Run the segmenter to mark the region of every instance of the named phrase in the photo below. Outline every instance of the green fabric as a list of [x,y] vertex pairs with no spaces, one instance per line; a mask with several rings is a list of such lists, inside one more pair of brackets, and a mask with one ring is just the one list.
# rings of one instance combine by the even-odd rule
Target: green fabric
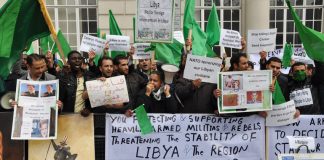
[[34,48],[32,44],[31,44],[28,51],[27,50],[26,54],[29,55],[34,53]]
[[282,63],[283,61],[283,67],[285,68],[290,67],[291,62],[291,58],[293,54],[293,48],[291,44],[287,44],[286,42],[284,49],[283,59]]
[[106,33],[102,33],[101,38],[105,40],[106,40]]
[[207,36],[206,35],[201,29],[194,17],[195,17],[194,10],[195,12],[195,0],[186,0],[184,16],[184,21],[183,32],[185,40],[189,38],[188,37],[189,30],[192,30],[192,54],[195,55],[204,56],[206,57],[208,53],[208,51],[206,47]]
[[[72,50],[70,47],[69,43],[67,41],[61,31],[60,29],[57,34],[58,41],[60,42],[63,52],[65,57],[67,58],[68,53]],[[57,48],[56,43],[54,47],[55,48]]]
[[45,37],[44,37],[40,39],[39,43],[40,47],[41,48],[43,53],[46,53],[47,51],[52,49],[53,46],[52,54],[56,54],[54,53],[58,52],[58,50],[55,44],[55,43],[50,35]]
[[101,38],[99,37],[101,37],[101,33],[100,28],[97,28],[97,37]]
[[214,53],[212,46],[211,48],[208,44],[204,45],[206,46],[207,53],[207,57],[212,57],[210,58],[215,57],[217,56],[215,52]]
[[212,9],[209,16],[207,26],[206,26],[207,44],[210,46],[212,46],[219,43],[221,30],[219,22],[219,20],[215,5],[213,3]]
[[137,18],[133,17],[133,42],[136,43],[135,40],[135,31],[136,19]]
[[134,111],[135,111],[138,123],[141,130],[142,135],[145,135],[153,132],[154,130],[153,125],[152,125],[150,120],[149,119],[146,111],[144,107],[144,104],[140,105],[142,106],[137,107]]
[[40,6],[37,0],[9,0],[0,8],[0,63],[2,67],[0,67],[0,76],[5,80],[10,71],[12,66],[20,57],[20,53],[33,41],[42,37],[44,37],[50,34],[49,29],[41,12]]
[[[109,10],[109,25],[110,35],[122,35],[121,31],[116,20],[115,19],[113,14],[111,10]],[[127,53],[126,52],[116,51],[112,51],[111,53],[111,57],[113,58],[117,56],[118,55],[125,55],[126,57]]]
[[305,71],[299,70],[300,71],[295,71],[297,72],[293,73],[293,79],[297,81],[304,81],[306,79],[306,75],[307,76]]
[[55,52],[57,53],[53,53],[55,54],[55,58],[57,65],[61,68],[63,68],[63,64],[64,65],[62,60],[58,52]]
[[158,43],[154,44],[155,46],[155,59],[160,61],[166,64],[172,64],[178,66],[179,66],[181,59],[181,49],[183,48],[183,44],[182,44],[178,41],[175,39],[173,39],[173,43]]
[[303,25],[298,16],[292,7],[289,0],[286,0],[286,2],[288,6],[293,18],[301,40],[303,44],[305,50],[308,56],[312,59],[317,61],[324,62],[324,38],[324,34],[322,33],[307,27]]
[[273,100],[273,104],[276,105],[278,105],[286,102],[285,97],[284,97],[281,89],[277,80],[276,79],[275,86],[275,90],[272,96]]

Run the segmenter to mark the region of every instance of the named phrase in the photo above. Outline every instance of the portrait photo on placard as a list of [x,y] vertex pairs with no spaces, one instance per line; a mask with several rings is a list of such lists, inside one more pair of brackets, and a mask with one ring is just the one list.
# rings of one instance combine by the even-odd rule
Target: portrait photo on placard
[[264,103],[262,101],[263,97],[262,96],[262,91],[247,91],[247,104],[260,104]]
[[55,83],[51,84],[47,84],[41,85],[41,97],[47,97],[56,96],[57,89],[55,88],[57,88]]
[[223,88],[224,86],[223,90],[226,91],[232,91],[237,92],[243,89],[243,75],[241,74],[235,74],[233,75],[223,75]]
[[37,84],[21,83],[20,86],[20,94],[21,96],[34,97],[38,97],[39,95],[39,85]]

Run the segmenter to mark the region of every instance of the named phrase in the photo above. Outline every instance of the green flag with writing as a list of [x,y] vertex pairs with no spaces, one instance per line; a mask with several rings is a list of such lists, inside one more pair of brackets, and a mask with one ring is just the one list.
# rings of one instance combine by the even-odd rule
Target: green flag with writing
[[137,120],[141,130],[141,133],[144,135],[151,133],[154,131],[153,124],[152,126],[151,122],[148,117],[147,113],[145,109],[144,104],[141,105],[134,110],[137,118]]
[[291,14],[293,18],[301,40],[305,50],[308,56],[312,59],[317,61],[324,62],[324,38],[324,34],[315,30],[310,28],[303,25],[295,11],[292,7],[289,0],[286,0],[286,2],[289,8]]

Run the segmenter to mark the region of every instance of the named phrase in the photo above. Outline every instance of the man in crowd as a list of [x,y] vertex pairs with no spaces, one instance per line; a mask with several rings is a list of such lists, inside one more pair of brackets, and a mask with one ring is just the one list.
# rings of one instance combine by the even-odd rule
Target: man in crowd
[[145,79],[146,82],[148,82],[150,73],[151,71],[151,59],[140,59],[139,61],[138,68],[134,71],[138,74]]

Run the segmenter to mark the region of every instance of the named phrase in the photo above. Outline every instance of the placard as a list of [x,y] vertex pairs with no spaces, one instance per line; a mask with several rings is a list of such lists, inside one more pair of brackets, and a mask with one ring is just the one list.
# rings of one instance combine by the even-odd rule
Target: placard
[[83,37],[81,42],[80,51],[87,52],[91,51],[92,50],[98,55],[101,57],[102,54],[105,47],[105,45],[107,41],[103,39],[93,36],[85,34],[83,34]]
[[106,38],[109,44],[109,51],[122,51],[129,52],[130,48],[130,37],[128,36],[109,35],[106,35]]
[[274,51],[275,49],[276,43],[276,39],[277,29],[275,28],[273,29],[255,30],[248,30],[248,36],[247,49],[247,53],[258,53],[262,51]]
[[232,160],[236,159],[243,160],[265,160],[265,132],[264,119],[256,115],[248,117],[226,117],[228,118],[217,117],[213,115],[199,114],[149,114],[149,118],[154,127],[154,132],[148,135],[142,136],[135,116],[127,119],[124,115],[110,114],[106,114],[106,160],[117,160],[162,159],[182,160],[195,159],[203,160],[207,159],[228,160]]
[[53,140],[33,141],[28,141],[28,160],[56,160],[60,156],[61,156],[68,160],[95,160],[95,149],[94,126],[94,121],[92,113],[88,117],[84,117],[80,114],[67,114],[58,116],[58,135],[57,139]]
[[290,93],[290,99],[294,100],[296,107],[306,106],[308,105],[312,105],[313,103],[312,93],[310,89],[311,88],[306,88],[304,89],[296,90]]
[[222,96],[218,98],[218,110],[220,114],[228,113],[251,112],[272,110],[272,95],[269,88],[272,80],[272,71],[268,70],[261,71],[252,71],[230,72],[222,72],[218,75],[219,81],[218,85],[222,92]]
[[318,153],[311,153],[307,154],[279,154],[278,156],[278,160],[323,160],[324,158],[324,154]]
[[175,5],[174,4],[174,0],[137,0],[137,14],[135,28],[135,42],[162,42],[171,43],[173,40],[173,33],[174,9]]
[[88,93],[90,102],[92,107],[96,107],[105,105],[110,104],[116,104],[120,103],[129,102],[129,99],[125,76],[121,75],[122,76],[117,76],[109,78],[108,78],[104,81],[97,80],[89,81],[86,82],[87,91]]
[[57,104],[59,89],[59,85],[58,80],[46,81],[37,81],[19,80],[18,78],[17,83],[15,100],[18,104],[14,111],[14,115],[12,127],[12,139],[29,139],[33,140],[42,139],[56,139],[57,134],[57,123],[58,109]]
[[266,126],[281,126],[286,125],[297,122],[298,120],[299,119],[295,119],[294,116],[296,112],[295,104],[293,100],[292,100],[285,103],[277,105],[273,105],[273,110],[267,112],[266,122]]
[[175,8],[174,6],[175,10],[174,8],[175,13],[174,20],[174,30],[176,31],[180,31],[181,29],[181,1],[179,0],[174,0],[174,4]]
[[221,31],[220,40],[219,44],[224,47],[239,49],[243,48],[242,47],[241,42],[241,36],[239,32],[238,31],[223,29]]
[[151,59],[152,53],[151,51],[145,52],[145,49],[150,47],[150,43],[136,43],[134,44],[135,50],[135,52],[133,56],[133,59]]
[[188,54],[186,62],[186,64],[183,77],[187,79],[194,80],[198,79],[199,78],[203,81],[201,82],[215,83],[216,85],[217,81],[217,75],[220,71],[222,63],[222,60],[220,59],[204,57],[200,56],[196,56],[191,54]]
[[175,39],[181,43],[181,44],[185,44],[184,36],[182,31],[174,31],[174,39]]
[[[304,136],[311,137],[315,138],[315,150],[308,150],[312,153],[324,153],[324,116],[318,115],[301,115],[298,122],[286,126],[272,127],[267,127],[267,143],[268,155],[267,159],[272,160],[276,159],[279,154],[291,154],[296,153],[296,149],[290,149],[288,140],[287,136]],[[302,146],[299,153],[307,153],[307,147]]]

